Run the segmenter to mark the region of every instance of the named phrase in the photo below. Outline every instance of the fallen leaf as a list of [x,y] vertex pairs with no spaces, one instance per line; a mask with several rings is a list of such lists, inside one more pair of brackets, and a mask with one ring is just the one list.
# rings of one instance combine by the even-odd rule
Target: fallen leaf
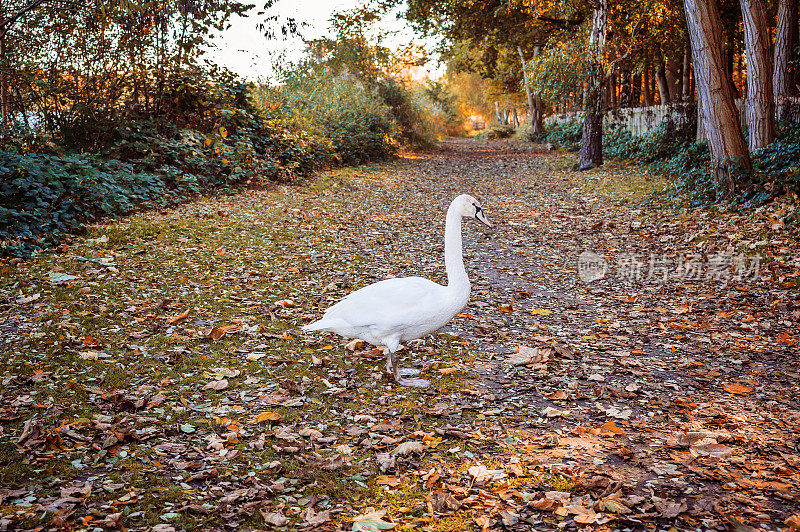
[[387,513],[386,510],[375,511],[370,508],[368,513],[357,516],[353,521],[351,532],[377,532],[383,530],[389,530],[394,528],[396,524],[382,520]]
[[739,395],[747,395],[753,392],[753,388],[743,384],[739,383],[723,383],[723,389],[729,393]]
[[267,421],[277,421],[281,419],[281,417],[279,413],[269,411],[265,411],[258,414],[255,421],[259,423]]
[[424,447],[422,443],[415,441],[411,441],[409,442],[405,442],[398,445],[393,452],[393,454],[403,456],[408,455],[413,453],[418,454],[422,454],[424,451]]
[[284,526],[289,522],[288,518],[279,511],[277,512],[269,512],[263,509],[260,512],[263,518],[265,523],[274,526]]
[[513,366],[517,366],[531,364],[537,364],[545,362],[549,359],[550,350],[546,348],[544,350],[537,347],[519,346],[516,353],[506,355],[505,361]]
[[177,324],[186,321],[188,318],[190,313],[190,309],[186,309],[185,311],[170,318],[167,321],[168,324]]
[[303,516],[305,520],[304,526],[311,526],[315,527],[323,524],[331,520],[330,510],[325,510],[318,513],[315,513],[312,508],[307,508]]
[[202,389],[205,390],[211,390],[220,391],[225,389],[228,387],[229,383],[227,379],[222,379],[220,380],[216,380],[208,382]]

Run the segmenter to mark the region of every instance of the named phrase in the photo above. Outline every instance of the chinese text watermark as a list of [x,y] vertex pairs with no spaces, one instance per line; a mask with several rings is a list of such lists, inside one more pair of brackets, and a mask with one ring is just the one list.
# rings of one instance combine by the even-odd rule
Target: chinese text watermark
[[621,253],[613,261],[591,251],[585,251],[578,256],[578,273],[580,280],[587,284],[604,278],[610,273],[616,278],[634,283],[665,283],[671,280],[685,282],[718,281],[722,282],[733,281],[738,282],[757,279],[760,270],[761,256],[721,252],[706,256],[702,254],[681,254],[676,257],[652,253],[648,255],[632,253]]

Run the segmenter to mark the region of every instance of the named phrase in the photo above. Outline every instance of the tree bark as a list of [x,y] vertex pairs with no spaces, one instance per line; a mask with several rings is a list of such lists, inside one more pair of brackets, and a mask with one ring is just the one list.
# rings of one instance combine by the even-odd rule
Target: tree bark
[[718,197],[733,195],[740,186],[740,171],[750,172],[751,163],[742,132],[738,113],[734,100],[732,83],[726,72],[726,60],[719,14],[715,0],[684,0],[685,14],[690,35],[696,84],[700,110],[710,150]]
[[661,106],[670,103],[669,86],[665,73],[664,59],[659,50],[657,59],[656,72],[656,79],[658,87],[659,96]]
[[643,73],[643,90],[644,106],[653,106],[653,101],[651,91],[651,84],[650,69],[649,64],[646,63]]
[[705,127],[705,122],[703,118],[702,103],[702,99],[698,97],[696,107],[697,119],[696,142],[697,143],[705,142],[707,140],[706,136]]
[[774,68],[773,87],[778,121],[783,119],[789,107],[787,99],[795,93],[796,72],[790,63],[798,58],[793,56],[798,45],[798,6],[796,0],[779,0],[776,21],[776,32],[774,58]]
[[579,157],[575,170],[582,171],[603,165],[602,142],[602,124],[603,118],[602,99],[604,74],[603,69],[605,36],[607,23],[607,0],[595,0],[592,4],[593,10],[592,28],[590,36],[590,52],[589,71],[587,83],[588,90],[586,110],[583,125]]
[[497,120],[499,125],[503,125],[503,118],[500,110],[499,103],[500,102],[495,101],[494,103],[495,107],[495,111]]
[[747,118],[749,133],[749,151],[753,151],[767,146],[774,140],[775,128],[774,100],[772,71],[769,27],[767,22],[765,5],[763,0],[740,0],[743,17],[747,68]]
[[683,73],[682,88],[682,98],[684,102],[689,102],[691,98],[690,73],[691,72],[690,57],[691,52],[688,40],[684,45],[682,75]]
[[677,102],[681,100],[682,96],[682,76],[680,71],[681,63],[677,61],[674,57],[670,57],[666,61],[665,77],[666,76],[669,93],[669,102]]
[[627,108],[632,106],[632,91],[633,93],[632,74],[630,66],[627,62],[622,67],[619,102],[620,108]]
[[639,73],[631,76],[631,96],[630,98],[632,107],[638,107],[642,104],[640,103],[641,95],[642,77]]
[[5,33],[0,38],[0,101],[2,108],[2,120],[4,129],[8,129],[10,125],[9,117],[8,72],[9,71],[6,51]]

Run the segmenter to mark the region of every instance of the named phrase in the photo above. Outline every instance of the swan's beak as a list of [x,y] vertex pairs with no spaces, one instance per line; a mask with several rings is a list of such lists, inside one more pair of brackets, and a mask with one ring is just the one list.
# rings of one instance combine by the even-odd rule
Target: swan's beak
[[484,224],[489,227],[492,227],[492,225],[489,221],[484,214],[482,210],[480,210],[475,213],[475,218]]

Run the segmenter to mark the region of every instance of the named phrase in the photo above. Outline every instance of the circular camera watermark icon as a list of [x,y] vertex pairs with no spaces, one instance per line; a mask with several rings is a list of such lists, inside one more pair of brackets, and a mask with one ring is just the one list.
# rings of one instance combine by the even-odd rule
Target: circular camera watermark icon
[[589,251],[585,251],[578,256],[578,275],[582,282],[587,284],[604,278],[608,270],[608,264],[604,257]]

